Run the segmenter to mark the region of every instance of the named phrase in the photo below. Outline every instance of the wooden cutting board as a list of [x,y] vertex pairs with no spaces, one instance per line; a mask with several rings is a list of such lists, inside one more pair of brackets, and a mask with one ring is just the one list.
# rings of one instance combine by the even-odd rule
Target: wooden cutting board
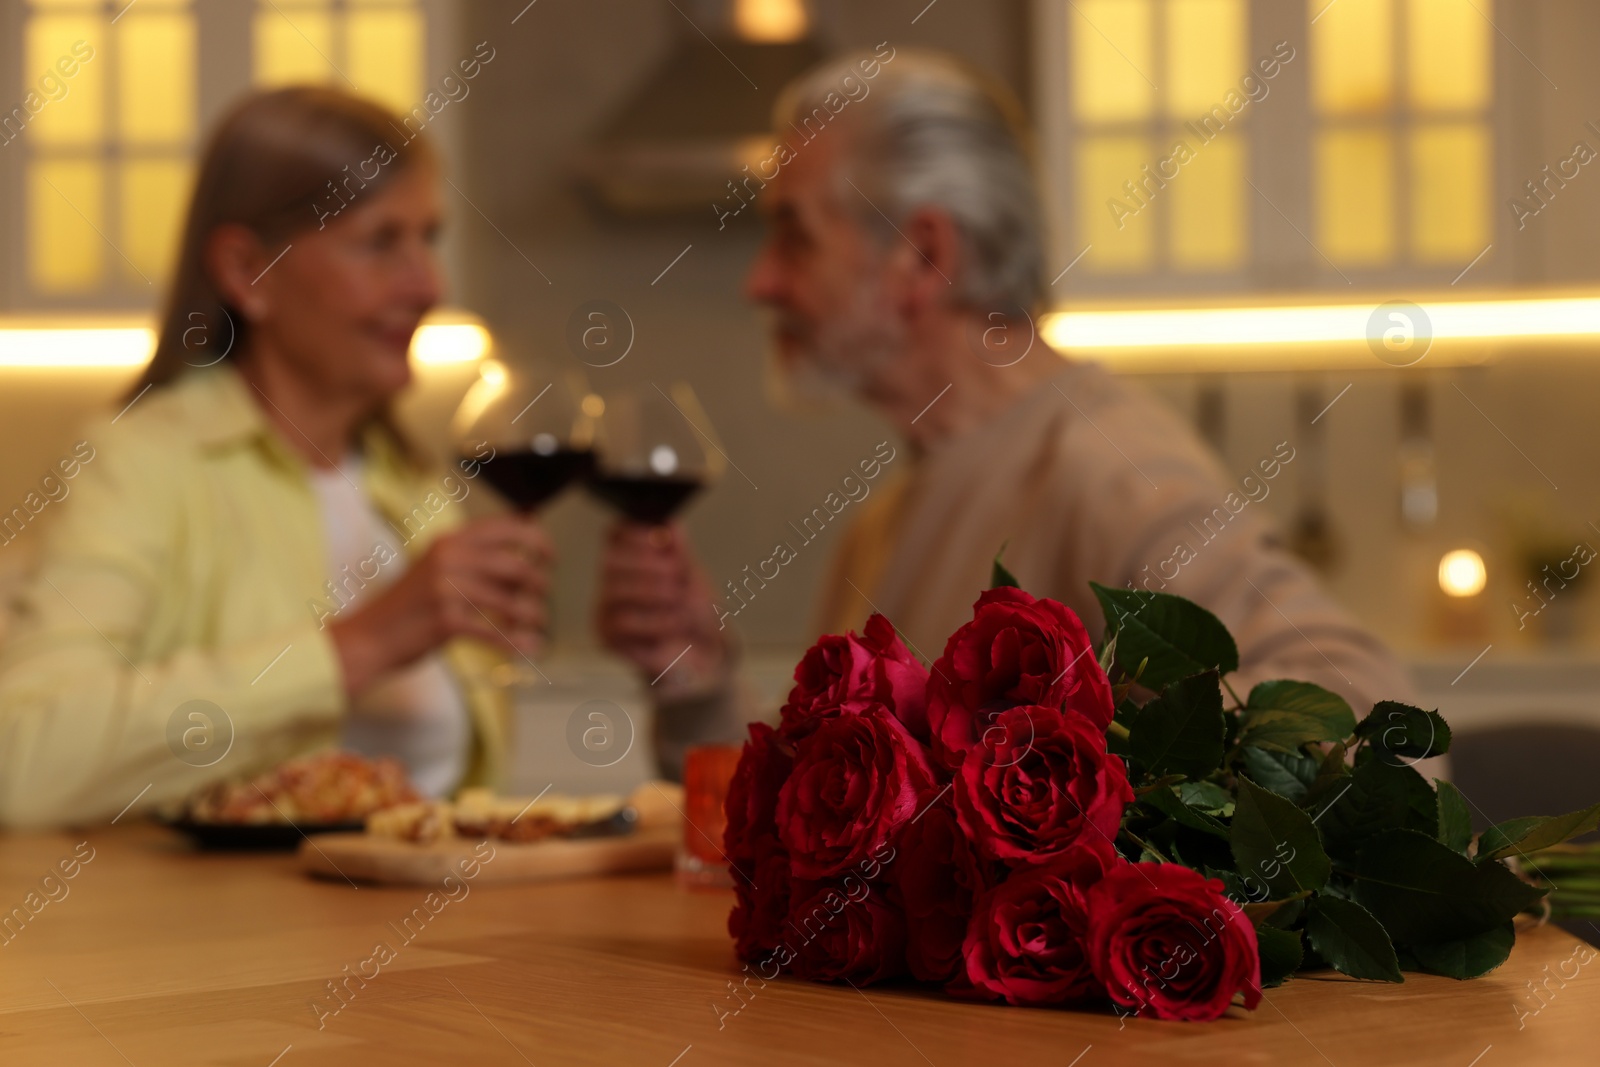
[[545,881],[672,868],[682,833],[680,825],[659,825],[640,828],[625,836],[571,840],[551,839],[525,844],[491,841],[492,855],[480,841],[457,839],[421,844],[357,833],[339,833],[310,836],[300,844],[299,856],[306,870],[313,876],[384,884],[438,885],[448,876],[462,877],[460,863],[478,861],[474,884]]

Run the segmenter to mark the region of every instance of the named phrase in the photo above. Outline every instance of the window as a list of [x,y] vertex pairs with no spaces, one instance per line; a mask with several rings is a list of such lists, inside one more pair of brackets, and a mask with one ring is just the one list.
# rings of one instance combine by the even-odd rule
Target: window
[[422,15],[410,0],[260,0],[253,21],[253,71],[256,84],[267,86],[304,82],[334,81],[404,112],[416,105],[421,92],[424,25]]
[[1075,190],[1071,220],[1083,246],[1088,246],[1084,267],[1098,273],[1233,270],[1247,259],[1246,179],[1249,99],[1240,93],[1239,80],[1246,71],[1247,0],[1078,0],[1067,6],[1070,127],[1076,156],[1070,179]]
[[1311,99],[1316,121],[1313,150],[1316,243],[1337,265],[1357,268],[1405,263],[1464,265],[1491,243],[1491,135],[1487,117],[1492,94],[1490,26],[1487,0],[1340,0],[1311,0]]
[[[1036,104],[1047,202],[1054,218],[1056,271],[1071,264],[1073,289],[1085,294],[1189,292],[1385,283],[1397,277],[1451,281],[1495,240],[1495,46],[1492,0],[1045,0],[1035,0]],[[1473,276],[1480,284],[1496,276],[1492,256]]]
[[310,81],[340,84],[408,112],[422,95],[428,31],[426,0],[267,0],[211,5],[175,0],[0,0],[0,18],[22,28],[20,48],[7,43],[0,51],[0,72],[10,72],[8,99],[0,103],[0,188],[8,190],[0,243],[11,283],[0,296],[6,304],[34,307],[149,307],[157,300],[172,266],[191,180],[192,162],[206,122],[229,100],[248,87]]
[[24,39],[22,105],[11,113],[6,132],[25,152],[22,178],[28,287],[43,295],[125,292],[150,287],[167,271],[188,182],[189,161],[197,131],[195,21],[189,0],[147,0],[128,12],[101,0],[31,0]]

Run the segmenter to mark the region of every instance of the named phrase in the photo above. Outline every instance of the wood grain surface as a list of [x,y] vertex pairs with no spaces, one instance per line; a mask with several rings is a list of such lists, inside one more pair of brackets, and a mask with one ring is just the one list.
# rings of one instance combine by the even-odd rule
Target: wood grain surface
[[478,863],[482,843],[458,838],[422,844],[358,833],[323,834],[303,841],[298,852],[307,872],[325,878],[400,885],[439,886],[447,875],[463,879],[465,871],[476,869],[471,881],[479,885],[543,881],[671,869],[682,826],[643,827],[624,836],[566,840],[554,838],[527,844],[492,842],[493,860]]
[[123,825],[75,834],[0,836],[0,908],[11,918],[0,935],[0,1065],[275,1067],[354,1064],[545,1065],[872,1064],[876,1067],[1147,1064],[1395,1064],[1464,1067],[1596,1063],[1600,967],[1571,935],[1548,927],[1524,932],[1509,963],[1484,979],[1463,983],[1416,975],[1399,987],[1330,977],[1300,978],[1270,992],[1260,1010],[1204,1025],[1121,1020],[1112,1015],[966,1004],[906,986],[824,986],[784,979],[745,986],[724,927],[732,893],[681,889],[667,873],[503,886],[476,879],[438,886],[377,887],[309,878],[294,855],[204,855],[157,826]]

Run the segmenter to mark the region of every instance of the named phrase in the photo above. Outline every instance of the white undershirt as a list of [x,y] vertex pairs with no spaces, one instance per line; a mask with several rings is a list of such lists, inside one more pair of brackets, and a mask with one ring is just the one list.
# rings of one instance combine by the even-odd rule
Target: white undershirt
[[[470,722],[463,697],[441,656],[436,652],[378,680],[354,699],[342,725],[341,746],[365,756],[392,756],[403,762],[417,791],[436,798],[452,792],[463,778],[471,739]],[[364,473],[361,458],[352,455],[338,469],[311,471],[311,483],[318,499],[323,520],[328,575],[345,604],[339,614],[347,613],[399,578],[408,564],[398,537],[360,488]]]

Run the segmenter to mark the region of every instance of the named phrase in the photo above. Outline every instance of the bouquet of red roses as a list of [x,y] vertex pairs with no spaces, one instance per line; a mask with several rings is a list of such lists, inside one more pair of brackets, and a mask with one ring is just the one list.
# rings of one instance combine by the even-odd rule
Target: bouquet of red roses
[[[1253,1010],[1267,988],[1300,969],[1328,965],[1354,977],[1401,981],[1401,967],[1474,978],[1504,960],[1512,944],[1511,920],[1542,897],[1499,861],[1600,826],[1600,806],[1554,819],[1518,819],[1472,838],[1463,798],[1445,782],[1433,788],[1410,764],[1448,749],[1449,730],[1435,712],[1381,703],[1361,725],[1341,697],[1306,682],[1265,682],[1224,708],[1222,677],[1239,666],[1233,640],[1210,612],[1174,596],[1095,587],[1108,621],[1098,657],[1080,618],[1061,604],[1024,593],[997,562],[996,582],[927,670],[877,614],[859,635],[825,636],[803,656],[778,729],[755,723],[728,794],[725,851],[734,869],[737,901],[728,922],[738,955],[756,975],[868,984],[906,975],[963,997],[1030,1005],[1097,1006],[1164,1019],[1214,1020],[1236,1003]],[[1140,706],[1129,699],[1135,685],[1157,695]]]

